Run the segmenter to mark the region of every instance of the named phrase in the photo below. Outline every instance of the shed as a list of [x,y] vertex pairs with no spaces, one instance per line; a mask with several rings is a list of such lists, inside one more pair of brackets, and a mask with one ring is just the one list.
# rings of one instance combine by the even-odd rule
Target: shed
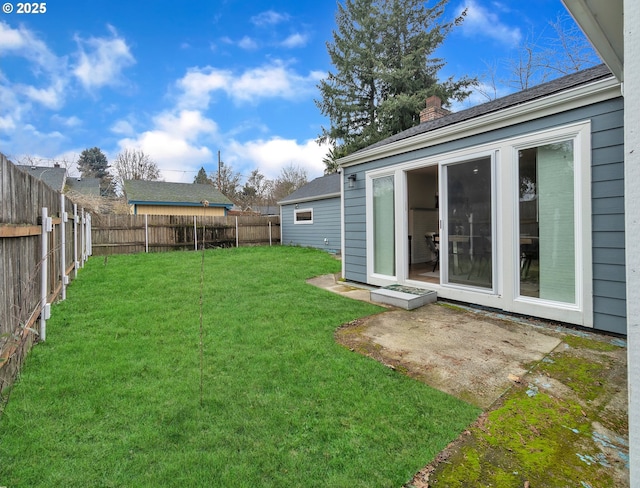
[[101,197],[100,178],[67,177],[66,183],[67,191],[83,195],[97,197]]
[[[171,215],[226,216],[228,211],[232,208],[233,204],[227,197],[210,184],[197,184],[134,180],[125,180],[124,185],[124,191],[132,214],[163,215]],[[208,202],[206,208],[203,202]]]
[[324,249],[331,252],[339,252],[341,240],[341,227],[340,210],[341,206],[340,175],[336,173],[316,178],[277,203],[280,205],[281,236],[283,244],[294,245]]

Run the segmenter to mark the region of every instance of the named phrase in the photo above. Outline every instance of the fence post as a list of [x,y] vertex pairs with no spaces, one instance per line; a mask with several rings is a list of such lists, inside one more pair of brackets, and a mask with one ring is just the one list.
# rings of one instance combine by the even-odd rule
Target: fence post
[[78,215],[77,204],[73,203],[74,213],[74,278],[78,278],[77,277],[79,265],[78,256]]
[[236,215],[235,219],[235,223],[236,239],[236,247],[239,247],[239,233],[238,228],[239,230],[238,223],[238,218]]
[[149,251],[149,247],[148,228],[148,214],[145,214],[145,252],[148,253]]
[[194,250],[198,251],[197,250],[198,248],[197,245],[197,224],[196,217],[195,215],[193,216],[194,222]]
[[42,207],[42,241],[41,264],[41,301],[40,324],[40,337],[42,341],[46,341],[46,321],[49,317],[50,308],[47,302],[48,282],[48,235],[52,230],[52,219],[48,215],[48,207]]
[[272,244],[272,225],[271,221],[268,222],[269,232],[269,245],[271,248]]
[[66,224],[68,220],[67,212],[65,210],[65,196],[61,192],[60,196],[61,198],[61,222],[60,226],[61,230],[60,244],[61,250],[60,255],[61,277],[61,299],[66,300],[66,286],[68,282],[66,271]]
[[92,217],[90,213],[87,213],[87,258],[92,255]]
[[80,267],[84,269],[84,252],[85,248],[84,241],[86,237],[86,233],[84,229],[84,208],[80,208],[80,233],[79,231],[80,238]]

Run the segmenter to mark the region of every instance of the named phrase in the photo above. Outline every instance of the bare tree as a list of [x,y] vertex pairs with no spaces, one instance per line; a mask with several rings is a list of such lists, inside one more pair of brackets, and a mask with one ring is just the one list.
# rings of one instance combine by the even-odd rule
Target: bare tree
[[218,172],[212,172],[209,177],[215,187],[225,196],[235,203],[238,201],[238,189],[240,185],[241,174],[234,171],[233,168],[225,163],[221,162]]
[[118,154],[113,164],[113,169],[117,183],[123,189],[125,180],[138,180],[155,181],[160,179],[160,170],[154,161],[140,149],[130,149],[128,148]]
[[[573,73],[595,65],[601,62],[597,54],[585,36],[569,15],[560,13],[555,20],[548,22],[552,32],[548,35],[536,35],[532,30],[519,47],[516,55],[509,59],[487,63],[487,71],[480,76],[481,84],[477,92],[488,100],[496,99],[498,94],[505,89],[521,91],[563,75]],[[506,77],[500,78],[496,75],[501,64],[506,72]]]
[[281,169],[280,174],[273,184],[271,199],[274,203],[281,200],[307,183],[307,171],[301,168],[301,167],[291,164]]

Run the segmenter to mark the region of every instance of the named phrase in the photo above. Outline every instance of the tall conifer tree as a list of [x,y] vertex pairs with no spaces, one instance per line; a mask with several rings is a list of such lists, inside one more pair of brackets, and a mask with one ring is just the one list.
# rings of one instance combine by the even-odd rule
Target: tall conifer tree
[[454,26],[460,23],[464,15],[451,22],[441,21],[448,0],[441,0],[429,9],[422,0],[346,0],[338,5],[333,41],[326,44],[334,69],[319,85],[322,98],[315,101],[322,113],[330,119],[331,126],[322,130],[319,141],[333,143],[336,147],[334,154],[343,156],[411,127],[419,123],[419,111],[423,109],[426,98],[432,95],[440,96],[445,107],[453,100],[464,100],[477,80],[464,77],[457,81],[450,78],[441,82],[437,74],[445,64],[444,60],[432,56]]

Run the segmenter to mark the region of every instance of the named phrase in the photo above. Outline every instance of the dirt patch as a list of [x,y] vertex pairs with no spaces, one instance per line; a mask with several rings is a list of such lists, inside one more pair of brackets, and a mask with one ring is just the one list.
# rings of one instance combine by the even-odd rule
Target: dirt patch
[[404,368],[408,374],[432,386],[482,408],[488,408],[513,384],[514,380],[526,374],[531,364],[539,361],[562,341],[556,332],[544,333],[532,328],[504,320],[493,319],[463,310],[433,303],[412,311],[394,310],[344,326],[337,331],[336,339],[344,345],[392,366]]
[[349,323],[336,331],[336,340],[355,352],[364,354],[430,385],[483,408],[486,412],[430,464],[420,471],[407,487],[562,486],[598,487],[603,486],[628,487],[628,436],[626,364],[626,349],[623,341],[595,334],[504,319],[489,313],[478,313],[439,302],[413,311],[395,310]]

